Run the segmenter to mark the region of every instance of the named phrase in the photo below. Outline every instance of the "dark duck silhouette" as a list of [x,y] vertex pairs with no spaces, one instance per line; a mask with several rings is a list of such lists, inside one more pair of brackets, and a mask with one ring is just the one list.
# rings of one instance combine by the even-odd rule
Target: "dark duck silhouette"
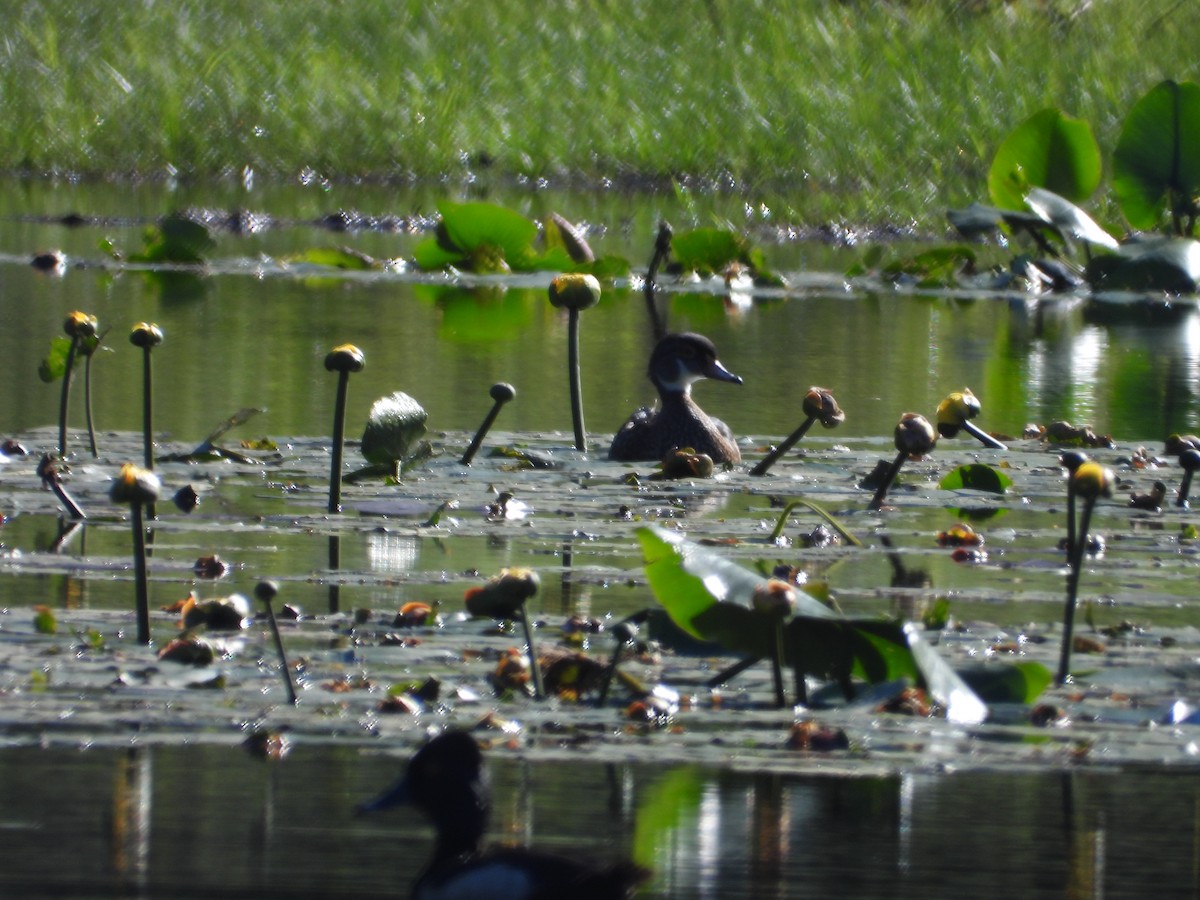
[[674,448],[692,447],[697,453],[707,454],[716,464],[740,462],[741,455],[732,432],[725,423],[706,414],[691,397],[691,386],[696,381],[706,377],[741,385],[742,379],[725,368],[718,359],[715,346],[707,337],[693,333],[677,333],[664,336],[656,346],[649,361],[648,376],[658,390],[659,404],[657,409],[647,407],[637,410],[614,436],[609,453],[609,459],[620,461],[660,461]]
[[382,796],[359,807],[359,812],[369,812],[400,804],[414,805],[430,818],[437,832],[433,859],[413,887],[414,900],[444,900],[448,898],[492,898],[502,900],[566,898],[570,900],[611,900],[633,896],[634,889],[651,874],[628,860],[604,865],[520,847],[480,848],[490,810],[490,788],[482,753],[476,741],[464,731],[448,731],[431,740],[412,757],[402,779]]

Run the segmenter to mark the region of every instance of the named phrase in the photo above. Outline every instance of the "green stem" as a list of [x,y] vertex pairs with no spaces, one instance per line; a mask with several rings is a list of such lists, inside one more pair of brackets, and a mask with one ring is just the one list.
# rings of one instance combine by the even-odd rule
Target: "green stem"
[[79,346],[80,340],[78,336],[73,336],[67,357],[60,398],[59,438],[58,445],[58,456],[64,459],[67,453],[66,430],[67,411],[69,403],[71,376],[75,357]]
[[92,404],[91,376],[93,353],[87,355],[85,363],[85,414],[89,440],[90,450],[94,458],[98,458],[98,452],[93,419]]
[[539,664],[532,626],[525,606],[521,605],[519,609],[521,623],[525,635],[532,679],[534,684],[535,696],[539,700],[545,698],[545,690]]
[[569,311],[568,361],[571,401],[575,438],[575,449],[584,453],[587,449],[582,402],[582,395],[579,356],[579,310],[572,307]]
[[1069,675],[1070,657],[1072,651],[1074,618],[1080,575],[1088,539],[1090,521],[1096,498],[1086,497],[1084,503],[1076,542],[1071,547],[1067,587],[1067,595],[1064,609],[1063,632],[1059,666],[1056,678],[1056,684],[1063,685]]
[[777,541],[782,534],[792,511],[798,506],[802,506],[818,514],[836,530],[846,542],[858,547],[863,547],[862,542],[850,532],[834,517],[818,505],[801,498],[789,502],[783,510],[769,538],[771,542]]
[[1007,450],[1007,446],[1002,442],[985,432],[968,420],[964,420],[961,427],[978,440],[987,448],[1000,450]]
[[[148,472],[154,470],[152,410],[153,406],[151,348],[148,346],[144,348],[143,381],[143,415],[144,449],[144,465]],[[152,503],[147,505],[147,515],[152,520],[156,518],[156,505]]]

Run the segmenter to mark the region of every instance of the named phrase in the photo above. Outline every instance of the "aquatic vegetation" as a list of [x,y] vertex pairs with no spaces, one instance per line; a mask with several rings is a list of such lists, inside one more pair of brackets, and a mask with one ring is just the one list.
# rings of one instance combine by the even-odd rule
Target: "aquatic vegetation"
[[1093,510],[1099,497],[1110,497],[1115,478],[1111,470],[1097,463],[1086,461],[1079,464],[1070,476],[1070,490],[1084,501],[1073,541],[1068,544],[1069,567],[1063,623],[1063,632],[1058,670],[1055,678],[1058,684],[1065,683],[1070,673],[1070,656],[1074,646],[1073,631],[1078,589],[1084,555],[1089,539],[1089,529]]
[[534,695],[538,700],[546,697],[533,628],[526,609],[526,602],[540,591],[540,578],[536,572],[530,569],[505,569],[481,586],[473,587],[466,592],[465,599],[466,609],[471,615],[518,621],[521,625],[526,639],[528,667],[534,686]]
[[1054,192],[1076,203],[1086,201],[1098,187],[1103,172],[1100,149],[1087,122],[1066,115],[1056,108],[1040,110],[1017,126],[996,149],[988,175],[988,191],[993,205],[1006,210],[1022,210],[1031,187],[1038,186]]
[[[910,625],[844,617],[801,591],[772,586],[771,580],[755,574],[654,525],[635,529],[645,557],[646,572],[651,588],[676,625],[695,638],[718,643],[728,651],[745,656],[748,662],[733,669],[776,654],[795,670],[798,692],[803,686],[803,676],[809,674],[834,680],[846,694],[853,696],[852,676],[874,683],[907,677],[925,684],[955,722],[982,722],[988,713],[984,705]],[[785,631],[780,651],[775,614],[782,611]]]
[[143,507],[150,506],[156,503],[161,489],[161,484],[156,474],[127,462],[122,467],[110,490],[110,497],[114,503],[124,503],[130,505],[135,571],[137,642],[146,645],[150,644],[150,635],[146,537],[143,521]]
[[536,224],[517,213],[497,205],[485,203],[456,203],[444,201],[437,205],[441,217],[435,235],[422,241],[414,250],[414,261],[419,268],[429,271],[452,267],[485,274],[546,270],[568,271],[574,264],[567,250],[561,246],[551,248],[541,255],[533,246],[539,232]]
[[434,450],[427,441],[420,440],[426,432],[427,412],[415,398],[402,391],[398,391],[376,400],[369,411],[361,442],[361,452],[371,466],[346,476],[348,480],[358,480],[369,475],[381,473],[395,477],[431,456]]
[[575,449],[583,453],[587,449],[584,422],[579,354],[579,315],[581,311],[596,305],[600,301],[601,289],[596,277],[585,274],[564,274],[553,279],[549,287],[549,299],[552,306],[568,309],[568,372],[575,443]]
[[262,580],[255,586],[255,595],[264,605],[279,662],[281,674],[289,702],[294,705],[298,702],[291,676],[291,671],[284,648],[272,603],[278,593],[278,585],[270,580]]
[[516,397],[516,389],[510,384],[501,382],[493,385],[488,393],[493,401],[493,405],[478,429],[460,460],[461,464],[470,465],[484,438],[494,423],[502,407]]
[[[90,359],[102,336],[97,334],[98,322],[96,317],[80,311],[74,311],[64,320],[63,329],[68,337],[52,340],[49,354],[39,366],[39,378],[48,383],[59,378],[63,380],[60,398],[58,456],[65,457],[67,453],[66,419],[70,396],[70,382],[75,360],[80,353]],[[90,378],[87,388],[87,421],[93,456],[97,455],[94,430],[91,418],[90,393]]]
[[365,365],[365,358],[361,350],[354,345],[346,344],[334,348],[324,359],[325,370],[338,372],[338,381],[335,406],[329,487],[328,512],[335,513],[342,511],[340,501],[347,393],[350,373],[361,372]]
[[796,429],[751,469],[749,474],[756,477],[765,475],[778,459],[792,449],[799,440],[803,438],[813,423],[819,420],[824,428],[832,429],[844,422],[845,416],[831,392],[824,388],[814,386],[809,388],[802,402],[802,409],[806,417]]
[[904,461],[910,458],[922,456],[930,452],[936,443],[937,435],[932,426],[924,416],[910,412],[903,414],[894,431],[894,444],[897,450],[897,455],[884,474],[868,507],[872,511],[880,509],[888,492],[900,471]]

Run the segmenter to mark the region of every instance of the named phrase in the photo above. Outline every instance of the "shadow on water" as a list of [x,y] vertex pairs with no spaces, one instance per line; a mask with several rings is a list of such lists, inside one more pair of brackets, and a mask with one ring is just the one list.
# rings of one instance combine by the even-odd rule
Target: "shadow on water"
[[[1186,775],[1160,772],[1018,774],[993,772],[867,777],[793,776],[711,770],[698,765],[667,767],[507,757],[493,750],[491,763],[496,801],[490,837],[598,859],[631,855],[655,868],[655,879],[642,896],[667,898],[794,897],[956,897],[998,894],[1023,897],[1194,896],[1200,862],[1194,836],[1200,825],[1200,792]],[[430,828],[402,809],[371,817],[355,817],[354,806],[397,775],[399,760],[346,747],[302,745],[279,763],[263,763],[236,747],[147,746],[136,749],[10,749],[0,752],[0,798],[6,862],[0,873],[0,890],[9,896],[392,896],[406,893],[430,849]],[[1167,830],[1156,827],[1162,820],[1193,825]]]

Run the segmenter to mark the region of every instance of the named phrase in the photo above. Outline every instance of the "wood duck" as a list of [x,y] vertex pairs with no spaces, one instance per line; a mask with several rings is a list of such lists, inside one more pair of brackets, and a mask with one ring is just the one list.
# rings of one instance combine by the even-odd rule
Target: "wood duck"
[[437,840],[431,862],[415,884],[412,896],[417,900],[488,897],[503,900],[531,898],[582,900],[608,900],[631,897],[635,888],[649,877],[649,872],[629,861],[604,865],[519,847],[480,848],[490,810],[490,787],[480,747],[467,732],[452,730],[435,737],[414,755],[400,781],[380,797],[359,807],[360,812],[368,812],[400,804],[411,804],[424,812],[433,821]]
[[732,432],[725,423],[706,414],[691,398],[691,384],[705,377],[742,385],[742,378],[730,372],[718,361],[715,345],[704,336],[693,333],[667,334],[656,346],[649,361],[648,375],[660,394],[658,409],[646,407],[637,410],[614,436],[609,453],[609,459],[620,461],[660,461],[674,448],[692,447],[697,453],[707,454],[716,464],[740,462],[741,455]]

